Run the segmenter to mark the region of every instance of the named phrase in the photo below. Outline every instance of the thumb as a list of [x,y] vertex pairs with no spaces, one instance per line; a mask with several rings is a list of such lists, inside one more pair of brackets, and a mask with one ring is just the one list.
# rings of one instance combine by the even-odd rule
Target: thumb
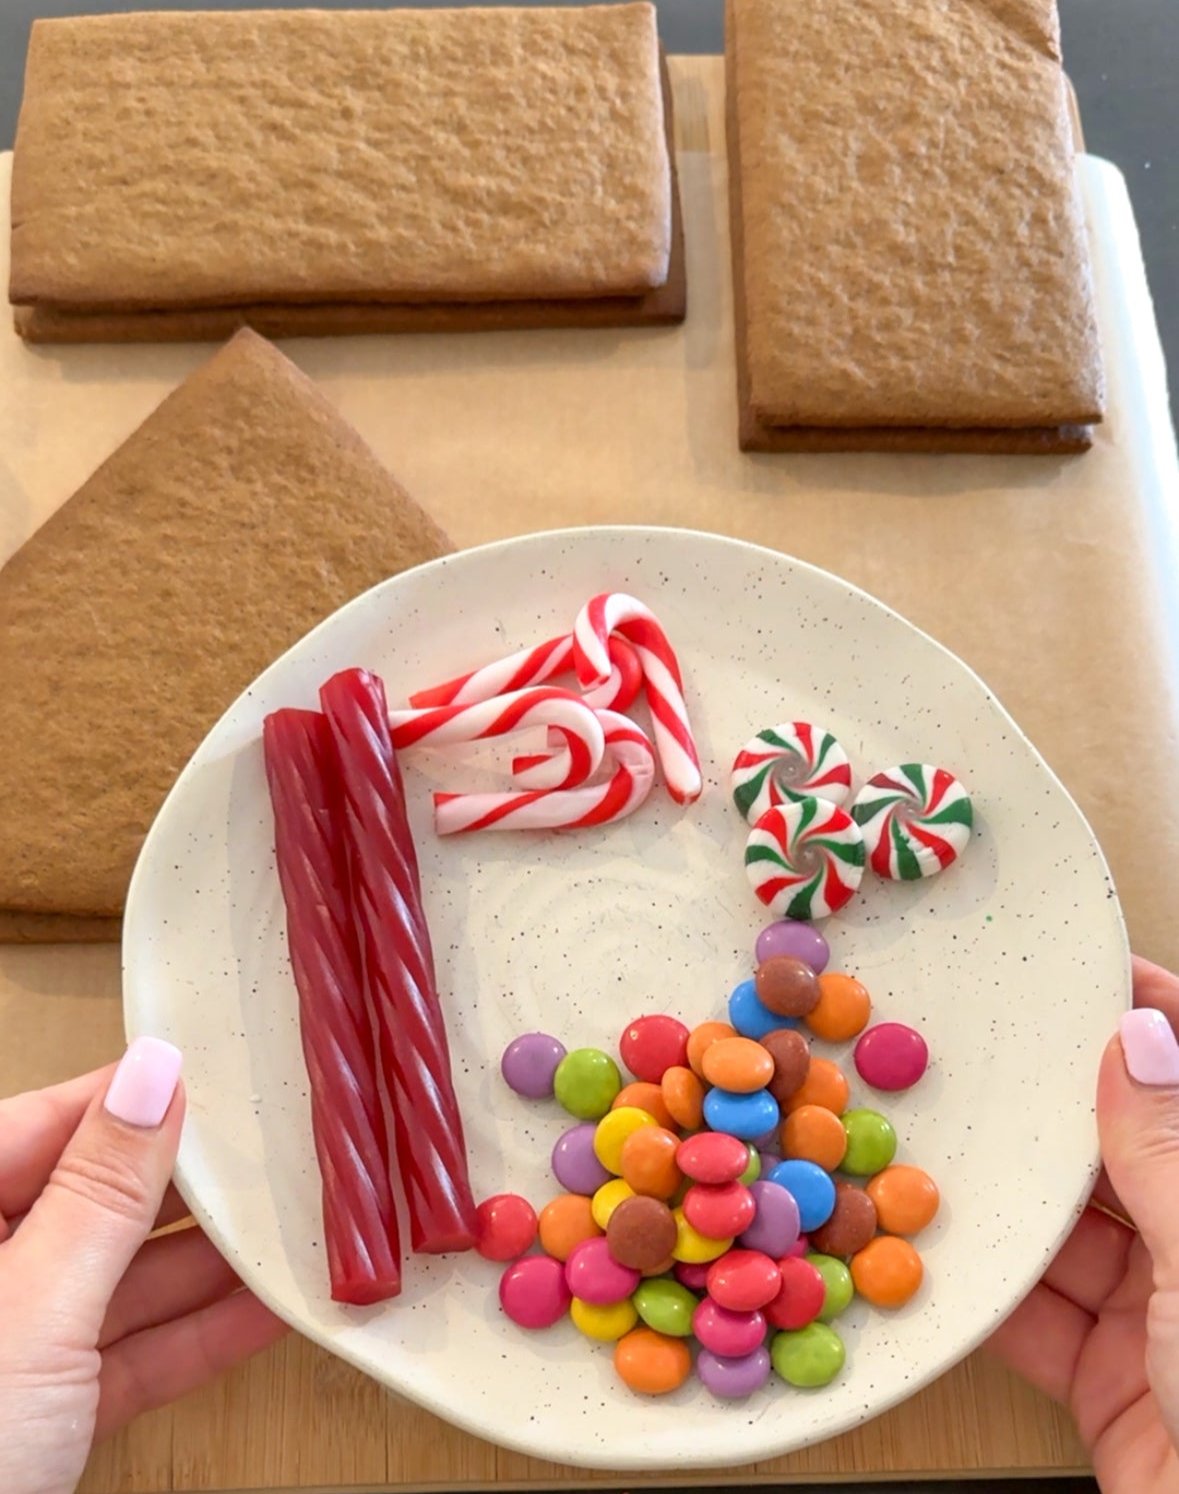
[[183,1119],[183,1093],[177,1091],[182,1054],[173,1045],[157,1038],[141,1037],[131,1043],[116,1069],[104,1096],[95,1098],[65,1148],[45,1188],[9,1244],[27,1256],[28,1272],[43,1303],[50,1303],[72,1338],[96,1339],[113,1292],[151,1229],[172,1173]]
[[1098,1117],[1103,1159],[1115,1190],[1138,1229],[1153,1260],[1157,1289],[1179,1292],[1179,1042],[1165,1011],[1143,1005],[1122,1017],[1118,1038],[1113,1039],[1104,1053],[1098,1084]]

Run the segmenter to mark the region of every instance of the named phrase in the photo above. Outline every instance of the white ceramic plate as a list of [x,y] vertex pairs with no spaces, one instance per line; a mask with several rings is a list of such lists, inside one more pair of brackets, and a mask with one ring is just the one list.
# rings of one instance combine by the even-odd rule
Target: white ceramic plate
[[[268,669],[216,726],[181,776],[149,835],[131,887],[123,945],[128,1034],[158,1033],[183,1047],[190,1108],[177,1172],[184,1197],[244,1280],[294,1327],[411,1399],[487,1438],[549,1459],[624,1469],[730,1465],[780,1453],[843,1431],[907,1396],[972,1349],[1031,1286],[1077,1215],[1095,1173],[1094,1077],[1100,1050],[1129,998],[1128,954],[1120,911],[1103,858],[1076,806],[987,689],[959,660],[874,600],[838,579],[773,552],[700,533],[626,528],[547,533],[459,554],[388,581],[342,609]],[[282,705],[314,706],[318,684],[336,669],[362,664],[383,675],[390,699],[567,628],[585,598],[607,588],[634,592],[659,613],[680,656],[708,786],[698,805],[681,812],[660,789],[629,822],[573,836],[481,835],[441,842],[430,831],[429,788],[474,782],[480,770],[435,753],[408,758],[406,776],[477,1194],[517,1189],[541,1205],[554,1191],[547,1154],[568,1121],[554,1103],[526,1105],[505,1089],[497,1062],[508,1040],[531,1028],[612,1050],[627,1019],[664,1008],[691,1022],[724,1016],[727,991],[751,972],[753,938],[767,920],[743,875],[743,828],[727,792],[728,765],[757,728],[796,717],[829,725],[862,776],[902,760],[936,761],[960,773],[973,795],[978,828],[964,859],[944,875],[910,886],[867,879],[857,899],[827,925],[833,964],[865,980],[879,1016],[912,1022],[927,1036],[933,1063],[919,1087],[882,1104],[900,1134],[899,1158],[926,1167],[943,1187],[943,1210],[920,1241],[928,1273],[917,1299],[891,1315],[856,1304],[841,1321],[849,1362],[839,1381],[820,1392],[795,1392],[777,1381],[746,1403],[718,1404],[694,1380],[660,1402],[632,1396],[614,1377],[608,1348],[588,1344],[570,1325],[526,1335],[499,1314],[496,1267],[473,1256],[408,1260],[403,1297],[379,1309],[340,1309],[328,1299],[316,1170],[259,737],[263,714]]]

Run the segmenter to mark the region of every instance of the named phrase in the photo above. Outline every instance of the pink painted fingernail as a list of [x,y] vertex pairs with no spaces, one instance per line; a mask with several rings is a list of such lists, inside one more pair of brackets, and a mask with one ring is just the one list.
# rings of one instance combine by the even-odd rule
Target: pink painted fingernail
[[1162,1012],[1148,1008],[1141,1008],[1124,1014],[1120,1022],[1120,1034],[1127,1067],[1132,1078],[1140,1084],[1152,1086],[1179,1086],[1179,1044],[1168,1020]]
[[182,1057],[180,1050],[166,1041],[151,1037],[139,1037],[129,1045],[114,1074],[104,1102],[105,1109],[118,1120],[139,1128],[154,1128],[160,1125],[169,1107],[179,1079]]

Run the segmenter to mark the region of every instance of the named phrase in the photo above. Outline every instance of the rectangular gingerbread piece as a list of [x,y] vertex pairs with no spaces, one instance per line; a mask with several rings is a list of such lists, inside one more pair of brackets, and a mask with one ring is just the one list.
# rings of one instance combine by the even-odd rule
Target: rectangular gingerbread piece
[[90,315],[98,338],[117,335],[138,312],[167,336],[168,324],[216,336],[252,315],[280,332],[287,312],[292,330],[365,330],[366,316],[380,329],[514,325],[550,306],[561,324],[664,320],[683,315],[682,265],[674,263],[675,191],[655,10],[648,2],[559,8],[143,14],[36,22],[32,31],[14,161],[11,297],[23,335],[51,337]]
[[729,155],[741,447],[748,450],[1076,451],[1091,444],[1090,424],[1103,418],[1104,383],[1054,0],[912,0],[904,6],[870,0],[728,0],[726,27]]

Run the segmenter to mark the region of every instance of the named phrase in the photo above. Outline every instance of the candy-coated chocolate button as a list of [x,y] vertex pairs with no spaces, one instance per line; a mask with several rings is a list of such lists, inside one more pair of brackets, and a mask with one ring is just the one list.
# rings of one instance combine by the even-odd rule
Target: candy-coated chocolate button
[[759,1251],[777,1260],[786,1254],[798,1238],[800,1221],[797,1203],[787,1189],[768,1180],[754,1181],[749,1190],[754,1200],[755,1212],[753,1221],[741,1235],[737,1243],[744,1249]]
[[658,1014],[640,1017],[628,1024],[620,1039],[619,1048],[623,1063],[641,1081],[659,1083],[668,1067],[686,1064],[689,1030],[681,1021],[669,1015]]
[[517,1037],[505,1050],[501,1059],[501,1071],[505,1081],[514,1092],[526,1098],[546,1098],[553,1095],[555,1070],[566,1055],[565,1046],[548,1034],[533,1032]]
[[675,1160],[680,1142],[676,1133],[660,1127],[639,1128],[627,1137],[621,1148],[620,1165],[622,1175],[634,1192],[668,1200],[674,1196],[682,1180],[682,1175]]
[[592,1204],[589,1198],[575,1194],[564,1194],[553,1199],[543,1208],[539,1217],[538,1232],[541,1246],[549,1255],[563,1262],[577,1245],[602,1233],[592,1216]]
[[922,1077],[928,1064],[928,1048],[924,1038],[914,1029],[902,1023],[888,1022],[874,1025],[862,1034],[855,1047],[853,1056],[856,1068],[864,1082],[879,1090],[891,1092],[902,1091],[912,1086]]
[[661,1085],[640,1081],[634,1081],[621,1089],[612,1103],[612,1110],[625,1106],[647,1111],[660,1126],[670,1127],[676,1123],[664,1101]]
[[750,978],[736,986],[730,995],[728,1008],[730,1021],[740,1035],[759,1041],[770,1032],[795,1025],[794,1019],[778,1015],[767,1008],[758,997],[754,980]]
[[697,1372],[701,1381],[711,1394],[721,1399],[744,1399],[764,1386],[771,1372],[770,1354],[762,1345],[750,1354],[738,1357],[719,1356],[707,1349],[702,1349],[697,1359]]
[[700,1263],[714,1261],[731,1247],[732,1239],[711,1239],[704,1236],[691,1225],[684,1215],[681,1207],[673,1211],[677,1226],[677,1241],[672,1253],[677,1262]]
[[938,1188],[931,1177],[921,1169],[905,1165],[892,1165],[870,1179],[865,1190],[875,1203],[880,1228],[887,1233],[906,1236],[916,1234],[930,1223],[936,1214],[940,1200]]
[[701,1065],[704,1051],[712,1043],[723,1038],[737,1035],[735,1028],[728,1023],[719,1021],[707,1021],[694,1027],[689,1035],[687,1046],[687,1057],[688,1065],[697,1076],[703,1075]]
[[851,1275],[857,1292],[874,1305],[887,1308],[899,1307],[909,1300],[919,1288],[923,1277],[923,1267],[920,1256],[908,1241],[893,1236],[879,1235],[851,1259]]
[[734,1181],[725,1184],[711,1185],[698,1183],[689,1188],[683,1200],[683,1213],[691,1225],[705,1237],[713,1239],[731,1238],[743,1232],[753,1223],[756,1211],[755,1199],[750,1189]]
[[647,1326],[662,1334],[675,1337],[685,1337],[691,1334],[693,1316],[698,1300],[689,1289],[677,1281],[665,1279],[643,1281],[634,1294],[633,1302],[639,1316]]
[[597,1120],[607,1112],[622,1086],[621,1075],[613,1059],[603,1051],[593,1048],[581,1048],[568,1053],[559,1064],[554,1075],[554,1092],[558,1101],[569,1113],[582,1120]]
[[783,1028],[769,1033],[760,1040],[772,1059],[774,1067],[773,1075],[767,1087],[781,1106],[785,1106],[805,1081],[811,1061],[810,1047],[802,1033],[791,1028]]
[[706,1297],[695,1309],[692,1322],[692,1330],[702,1346],[715,1353],[727,1356],[739,1356],[752,1352],[763,1343],[767,1329],[766,1318],[759,1310],[735,1311],[723,1307],[710,1297]]
[[808,1260],[792,1255],[778,1261],[781,1282],[778,1294],[763,1310],[767,1321],[774,1327],[780,1329],[798,1329],[815,1320],[823,1308],[826,1295],[826,1282],[818,1269]]
[[844,1042],[857,1035],[867,1024],[872,1009],[868,991],[859,981],[844,973],[824,973],[819,980],[820,996],[818,1004],[805,1017],[806,1026],[818,1037],[829,1042]]
[[820,993],[818,978],[812,968],[801,960],[785,955],[775,955],[764,961],[758,966],[755,977],[755,991],[763,1006],[780,1017],[796,1018],[805,1016],[818,1004]]
[[636,1195],[621,1201],[612,1212],[607,1226],[606,1235],[612,1256],[621,1264],[639,1271],[648,1271],[667,1260],[676,1244],[677,1230],[675,1219],[667,1205],[654,1198]]
[[531,1248],[537,1237],[537,1216],[531,1204],[521,1195],[506,1193],[490,1197],[479,1205],[476,1212],[476,1251],[486,1259],[497,1261],[513,1260],[523,1255]]
[[865,1108],[857,1108],[846,1112],[842,1118],[848,1141],[841,1169],[852,1176],[872,1176],[890,1165],[895,1156],[897,1140],[892,1124],[881,1113]]
[[763,1090],[748,1094],[735,1094],[714,1088],[705,1096],[704,1113],[708,1125],[715,1131],[722,1131],[745,1140],[760,1136],[777,1124],[781,1114],[778,1103],[768,1091]]
[[800,921],[787,919],[771,923],[759,934],[755,946],[755,957],[759,964],[775,956],[787,956],[803,961],[818,975],[827,967],[830,954],[828,942],[815,926]]
[[824,1282],[825,1292],[824,1299],[818,1315],[819,1321],[828,1322],[839,1316],[850,1304],[855,1293],[850,1271],[843,1261],[829,1254],[812,1252],[805,1258],[818,1271]]
[[702,1292],[706,1291],[707,1275],[711,1262],[689,1262],[677,1261],[673,1267],[676,1280],[694,1292]]
[[606,1230],[614,1211],[622,1201],[634,1196],[634,1191],[623,1178],[609,1180],[594,1193],[591,1204],[592,1217],[602,1231]]
[[846,1108],[849,1097],[849,1084],[840,1067],[832,1061],[821,1057],[812,1056],[805,1079],[783,1107],[788,1113],[808,1104],[819,1105],[840,1116]]
[[877,1217],[875,1205],[867,1193],[854,1185],[842,1181],[836,1183],[836,1198],[833,1212],[826,1222],[811,1232],[811,1239],[814,1250],[825,1255],[844,1258],[852,1256],[864,1247],[876,1234]]
[[799,1388],[816,1388],[831,1383],[845,1363],[845,1348],[838,1334],[825,1323],[814,1322],[801,1329],[781,1332],[775,1336],[770,1349],[773,1368],[780,1377],[788,1383]]
[[646,1326],[634,1329],[619,1340],[615,1348],[614,1363],[616,1371],[627,1386],[636,1392],[653,1395],[669,1393],[683,1384],[691,1372],[691,1354],[683,1339],[659,1334]]
[[674,1124],[688,1130],[698,1130],[703,1122],[703,1111],[704,1087],[700,1078],[688,1067],[677,1065],[666,1069],[661,1082],[661,1094],[669,1119],[660,1123],[670,1128]]
[[812,1104],[802,1106],[788,1113],[782,1126],[780,1139],[784,1157],[811,1161],[828,1171],[833,1171],[841,1165],[847,1148],[847,1134],[840,1117],[822,1106]]
[[607,1239],[599,1237],[584,1242],[574,1248],[565,1264],[566,1282],[572,1296],[592,1305],[609,1305],[630,1297],[639,1285],[641,1278],[639,1272],[621,1264],[612,1256]]
[[781,1283],[781,1273],[777,1262],[761,1252],[735,1248],[715,1262],[708,1276],[708,1294],[719,1305],[735,1312],[753,1311],[763,1308],[777,1296]]
[[558,1181],[568,1192],[591,1196],[610,1179],[610,1175],[597,1158],[594,1148],[595,1126],[593,1122],[584,1122],[562,1133],[554,1146],[551,1158],[552,1169]]
[[786,1188],[793,1196],[798,1206],[801,1229],[808,1233],[822,1224],[831,1216],[835,1202],[835,1184],[824,1169],[809,1161],[788,1158],[777,1165],[770,1174],[768,1180]]
[[575,1325],[587,1338],[602,1342],[614,1342],[633,1329],[638,1319],[637,1309],[628,1298],[608,1305],[590,1304],[574,1296],[570,1305],[570,1315]]
[[722,1089],[737,1093],[747,1093],[766,1088],[774,1073],[774,1061],[769,1052],[760,1043],[749,1038],[736,1037],[720,1040],[709,1046],[702,1058],[703,1077],[709,1083]]
[[634,1107],[622,1107],[609,1110],[598,1123],[594,1135],[594,1153],[610,1174],[621,1175],[621,1156],[624,1142],[635,1131],[644,1127],[654,1127],[656,1123],[653,1117],[647,1112]]
[[749,1150],[746,1144],[734,1136],[716,1132],[704,1132],[684,1140],[678,1147],[676,1157],[681,1171],[696,1182],[711,1184],[720,1184],[738,1179],[749,1163]]
[[500,1280],[499,1299],[504,1312],[515,1324],[528,1329],[548,1328],[562,1317],[570,1305],[571,1295],[565,1277],[565,1268],[560,1262],[547,1256],[529,1256],[515,1262],[507,1267]]

